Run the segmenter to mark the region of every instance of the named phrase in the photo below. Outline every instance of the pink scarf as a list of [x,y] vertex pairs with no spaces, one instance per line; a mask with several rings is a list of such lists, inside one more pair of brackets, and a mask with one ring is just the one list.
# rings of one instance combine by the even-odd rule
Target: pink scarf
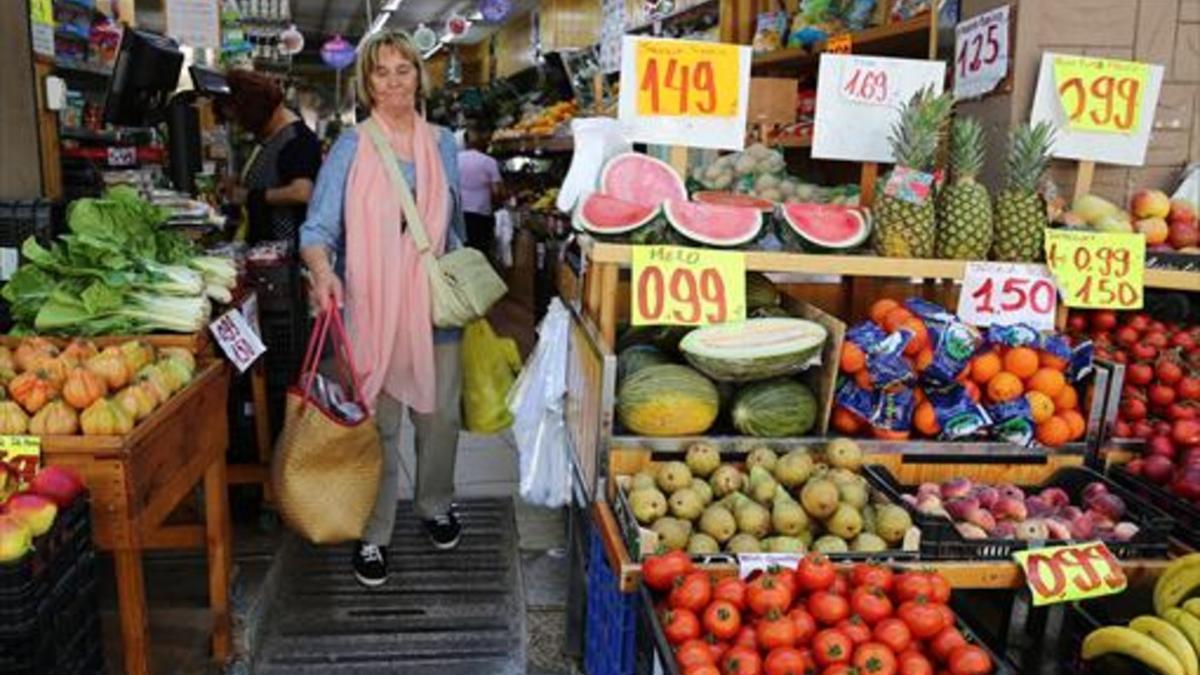
[[[372,406],[382,391],[422,414],[435,411],[434,343],[428,278],[416,247],[406,228],[402,234],[403,216],[399,198],[370,134],[359,128],[356,154],[349,175],[345,200],[346,246],[346,299],[355,364],[363,371],[363,394]],[[415,203],[436,256],[443,252],[449,223],[449,196],[435,128],[418,115],[412,132],[416,183]],[[388,128],[378,116],[373,116],[394,149],[398,147],[400,134]]]

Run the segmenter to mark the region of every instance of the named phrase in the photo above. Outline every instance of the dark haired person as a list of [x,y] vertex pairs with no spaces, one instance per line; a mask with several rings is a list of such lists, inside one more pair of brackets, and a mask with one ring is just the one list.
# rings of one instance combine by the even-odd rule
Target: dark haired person
[[466,133],[466,148],[460,151],[457,157],[464,213],[467,231],[468,245],[481,251],[491,259],[495,256],[495,230],[494,205],[503,200],[502,182],[497,161],[486,153],[489,137],[479,129],[471,128]]

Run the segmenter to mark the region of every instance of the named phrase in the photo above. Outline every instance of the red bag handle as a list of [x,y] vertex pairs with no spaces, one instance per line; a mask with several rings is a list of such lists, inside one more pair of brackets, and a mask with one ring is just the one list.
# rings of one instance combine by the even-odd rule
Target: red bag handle
[[311,392],[314,385],[321,356],[324,350],[331,325],[334,330],[335,356],[350,374],[352,389],[356,402],[365,407],[367,403],[362,391],[358,373],[355,367],[349,341],[340,312],[336,307],[318,315],[302,362],[301,383],[306,403],[311,397]]

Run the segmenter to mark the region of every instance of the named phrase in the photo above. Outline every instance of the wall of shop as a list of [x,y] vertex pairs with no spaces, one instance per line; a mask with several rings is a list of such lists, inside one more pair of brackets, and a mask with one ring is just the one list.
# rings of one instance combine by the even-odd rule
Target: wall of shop
[[533,45],[533,31],[532,12],[512,18],[499,29],[495,35],[495,55],[497,62],[496,77],[506,77],[526,68],[535,65]]
[[541,0],[539,4],[539,21],[543,47],[544,51],[590,47],[596,43],[602,20],[600,0]]
[[40,163],[34,64],[29,31],[29,9],[26,0],[7,0],[0,3],[0,43],[8,46],[7,54],[0,62],[0,166],[0,199],[27,199],[42,195],[41,175],[38,171],[18,170],[18,167],[38,167]]

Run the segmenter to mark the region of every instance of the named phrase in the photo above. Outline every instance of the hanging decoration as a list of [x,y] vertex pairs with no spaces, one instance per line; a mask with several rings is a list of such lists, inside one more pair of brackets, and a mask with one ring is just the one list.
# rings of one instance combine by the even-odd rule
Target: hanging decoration
[[301,52],[303,49],[305,42],[303,35],[294,24],[281,31],[278,37],[278,49],[280,53],[286,56],[292,56]]
[[322,61],[328,66],[338,71],[342,70],[352,64],[355,59],[355,49],[351,44],[339,35],[335,36],[324,43],[320,50]]
[[512,10],[512,4],[510,0],[480,0],[478,7],[484,21],[488,23],[500,23],[507,19]]
[[420,52],[425,53],[430,51],[437,45],[438,37],[432,29],[422,23],[417,28],[412,35],[413,44]]
[[452,39],[458,39],[464,37],[470,28],[471,23],[468,19],[461,15],[457,14],[453,14],[447,19],[445,29],[446,34]]
[[644,0],[643,10],[649,20],[657,19],[670,14],[675,10],[675,0]]

